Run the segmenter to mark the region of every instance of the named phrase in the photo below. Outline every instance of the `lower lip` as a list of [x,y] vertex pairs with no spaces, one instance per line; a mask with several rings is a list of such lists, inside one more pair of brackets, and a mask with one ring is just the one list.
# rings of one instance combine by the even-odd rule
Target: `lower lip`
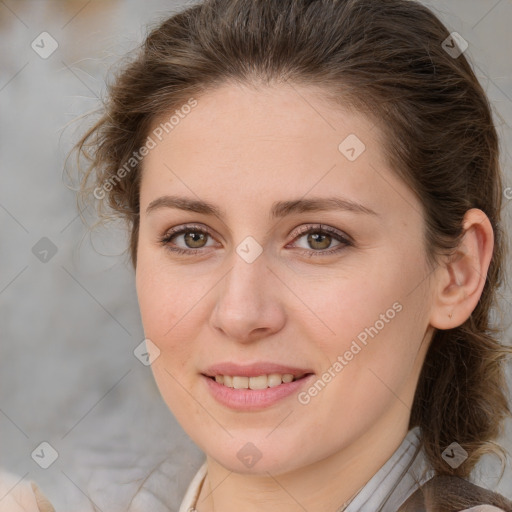
[[231,388],[218,383],[214,379],[204,376],[202,376],[214,398],[221,404],[231,409],[247,411],[252,411],[266,408],[291,395],[298,392],[298,390],[309,382],[315,376],[312,374],[297,380],[287,383],[283,383],[277,386],[260,390],[242,389]]

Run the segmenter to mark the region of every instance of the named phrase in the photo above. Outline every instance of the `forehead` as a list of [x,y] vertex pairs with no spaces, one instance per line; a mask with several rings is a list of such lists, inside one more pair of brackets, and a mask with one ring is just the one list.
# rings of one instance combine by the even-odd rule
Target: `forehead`
[[[193,144],[206,144],[210,142],[227,147],[235,148],[245,141],[252,143],[283,144],[306,140],[329,144],[339,142],[345,131],[350,130],[362,136],[377,138],[381,135],[370,120],[347,106],[343,107],[328,100],[327,92],[317,87],[287,84],[264,86],[228,83],[211,90],[197,98],[192,98],[170,112],[164,113],[155,121],[153,129],[159,130],[158,139],[174,140]],[[172,126],[167,122],[172,118]],[[196,104],[189,108],[192,101]]]
[[[316,196],[337,193],[356,200],[377,205],[408,193],[404,184],[391,174],[386,162],[380,133],[370,120],[354,111],[332,106],[318,88],[289,85],[252,87],[228,84],[195,98],[195,106],[181,110],[176,109],[161,116],[154,124],[150,133],[156,145],[144,159],[140,206],[146,206],[164,189],[190,197],[208,199],[213,203],[224,204],[246,202],[261,207],[265,198],[269,198],[269,205],[277,200],[301,197],[311,194]],[[392,195],[382,187],[392,182]],[[171,116],[175,122],[169,123]]]
[[378,132],[369,121],[360,115],[339,108],[334,113],[332,105],[326,103],[321,91],[296,85],[264,86],[250,86],[235,84],[226,84],[194,99],[195,106],[189,107],[185,104],[162,115],[154,123],[149,133],[156,145],[143,160],[143,170],[162,167],[162,163],[180,163],[190,171],[238,171],[243,174],[255,173],[261,177],[267,170],[282,171],[292,168],[297,179],[302,169],[318,168],[328,159],[334,164],[340,157],[339,144],[349,135],[355,135],[374,151],[381,145],[376,139]]

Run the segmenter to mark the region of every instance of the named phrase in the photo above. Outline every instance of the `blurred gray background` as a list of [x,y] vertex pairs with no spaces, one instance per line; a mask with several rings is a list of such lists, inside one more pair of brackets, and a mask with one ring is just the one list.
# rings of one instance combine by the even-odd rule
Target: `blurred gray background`
[[[36,481],[58,510],[90,510],[90,499],[103,511],[128,510],[130,496],[144,483],[156,465],[164,466],[169,479],[168,504],[160,503],[160,510],[176,510],[187,485],[204,457],[178,425],[160,397],[150,371],[132,353],[144,338],[137,306],[133,271],[123,251],[128,241],[121,227],[111,226],[89,235],[77,212],[74,193],[66,186],[69,180],[63,172],[65,156],[88,122],[73,122],[79,116],[99,105],[109,67],[142,40],[148,28],[184,6],[187,2],[156,0],[0,0],[0,327],[0,466],[27,480]],[[440,0],[426,2],[448,26],[469,41],[468,55],[494,107],[502,144],[502,162],[506,175],[505,187],[511,187],[512,107],[512,30],[512,0]],[[512,472],[509,467],[498,485],[500,467],[495,459],[486,459],[475,476],[512,499]],[[48,469],[41,468],[30,455],[46,441],[58,452],[58,457]],[[512,302],[509,288],[503,290],[502,305],[508,325]],[[506,224],[510,227],[512,188],[504,191]],[[502,444],[512,452],[512,429],[509,422]]]

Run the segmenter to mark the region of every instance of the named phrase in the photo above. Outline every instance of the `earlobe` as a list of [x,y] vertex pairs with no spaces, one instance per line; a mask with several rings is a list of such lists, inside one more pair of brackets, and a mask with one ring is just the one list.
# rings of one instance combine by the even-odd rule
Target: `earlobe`
[[494,235],[491,223],[483,211],[474,208],[466,212],[463,223],[464,235],[459,246],[453,255],[446,259],[445,263],[438,268],[431,314],[430,323],[435,328],[444,330],[458,327],[464,323],[476,307],[480,298],[486,279],[494,248]]

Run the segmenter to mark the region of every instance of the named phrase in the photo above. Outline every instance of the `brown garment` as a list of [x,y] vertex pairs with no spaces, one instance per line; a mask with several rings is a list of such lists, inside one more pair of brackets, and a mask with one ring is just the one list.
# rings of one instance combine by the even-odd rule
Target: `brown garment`
[[481,505],[491,505],[497,507],[505,512],[512,512],[512,502],[501,495],[488,490],[471,483],[461,478],[452,476],[437,476],[427,482],[415,492],[410,497],[399,509],[397,512],[457,512]]

